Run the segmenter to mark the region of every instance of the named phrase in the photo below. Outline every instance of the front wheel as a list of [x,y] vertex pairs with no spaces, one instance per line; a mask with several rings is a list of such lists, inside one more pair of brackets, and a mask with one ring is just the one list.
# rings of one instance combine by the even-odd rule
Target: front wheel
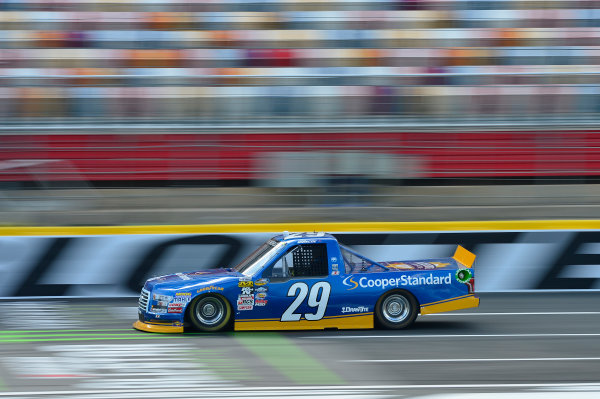
[[376,321],[381,327],[391,329],[402,329],[411,325],[415,320],[418,314],[418,305],[416,299],[410,293],[403,291],[393,291],[382,296],[378,301],[375,308]]
[[201,331],[208,332],[215,332],[224,329],[229,323],[232,313],[230,304],[226,299],[219,295],[212,295],[208,294],[194,299],[190,305],[189,312],[190,319],[195,328]]

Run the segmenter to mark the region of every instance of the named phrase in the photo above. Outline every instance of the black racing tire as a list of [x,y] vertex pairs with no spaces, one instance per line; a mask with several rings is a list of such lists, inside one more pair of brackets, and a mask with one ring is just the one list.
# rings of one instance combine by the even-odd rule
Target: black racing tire
[[389,329],[403,329],[411,326],[417,317],[419,310],[419,306],[414,296],[407,291],[399,290],[394,290],[386,293],[380,297],[375,306],[375,319],[378,327]]
[[207,294],[195,298],[190,304],[188,310],[189,318],[192,324],[197,330],[205,332],[215,332],[223,330],[229,326],[232,316],[232,309],[230,303],[223,296],[216,294]]

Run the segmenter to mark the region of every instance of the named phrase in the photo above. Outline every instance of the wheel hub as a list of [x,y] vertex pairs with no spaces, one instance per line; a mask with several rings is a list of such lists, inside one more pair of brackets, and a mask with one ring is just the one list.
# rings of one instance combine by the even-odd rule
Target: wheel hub
[[209,304],[205,304],[202,310],[203,315],[207,317],[213,317],[216,311],[215,307],[213,304],[207,303]]
[[382,308],[382,313],[384,318],[393,323],[398,323],[402,322],[408,318],[410,314],[410,305],[408,301],[404,296],[400,295],[395,295],[394,294],[385,298]]
[[209,326],[215,325],[220,323],[226,312],[225,306],[222,302],[217,299],[213,298],[204,298],[197,304],[194,310],[197,318],[202,324]]
[[397,316],[401,313],[402,309],[402,306],[397,302],[391,302],[388,307],[388,311],[391,315],[396,316]]

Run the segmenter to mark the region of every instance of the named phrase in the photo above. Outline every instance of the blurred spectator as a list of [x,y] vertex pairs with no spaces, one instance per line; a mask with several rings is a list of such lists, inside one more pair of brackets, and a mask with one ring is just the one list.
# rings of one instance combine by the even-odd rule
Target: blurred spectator
[[542,9],[530,2],[510,1],[418,0],[310,3],[279,0],[254,3],[238,0],[227,2],[152,3],[128,1],[113,3],[97,0],[70,2],[31,0],[5,0],[0,2],[0,50],[2,121],[30,121],[36,119],[94,118],[99,120],[117,118],[191,119],[195,120],[293,118],[339,121],[354,117],[444,117],[501,115],[588,115],[597,113],[599,85],[595,79],[600,64],[600,50],[597,44],[600,12],[593,1],[547,2]]

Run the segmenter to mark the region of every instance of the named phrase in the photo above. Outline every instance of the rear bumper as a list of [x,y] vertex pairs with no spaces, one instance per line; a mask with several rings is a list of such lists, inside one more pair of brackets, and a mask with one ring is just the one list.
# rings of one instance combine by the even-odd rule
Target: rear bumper
[[155,323],[143,322],[139,320],[133,323],[133,328],[138,330],[147,332],[166,333],[183,333],[184,329],[183,325],[177,325],[181,323]]
[[439,313],[463,309],[478,307],[481,300],[473,295],[469,295],[467,296],[449,299],[444,301],[440,301],[421,305],[421,313],[422,315],[435,313]]

